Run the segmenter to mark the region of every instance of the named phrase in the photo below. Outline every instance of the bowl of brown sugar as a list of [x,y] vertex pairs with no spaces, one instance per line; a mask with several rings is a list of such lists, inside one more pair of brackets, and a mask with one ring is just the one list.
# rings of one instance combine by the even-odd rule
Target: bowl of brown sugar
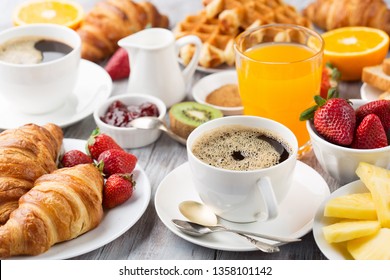
[[222,71],[217,73],[211,74],[199,80],[194,86],[192,90],[192,94],[195,101],[199,103],[206,104],[222,111],[225,116],[230,115],[240,115],[243,113],[243,109],[240,96],[239,94],[237,76],[236,71],[232,70]]

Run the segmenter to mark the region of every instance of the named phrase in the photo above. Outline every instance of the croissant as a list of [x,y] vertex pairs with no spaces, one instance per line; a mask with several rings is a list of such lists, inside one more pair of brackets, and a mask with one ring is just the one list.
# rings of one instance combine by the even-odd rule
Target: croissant
[[82,164],[72,167],[58,169],[50,174],[46,174],[37,179],[33,188],[19,199],[19,207],[11,213],[10,217],[6,224],[0,227],[0,258],[5,258],[18,255],[37,255],[47,251],[50,247],[56,243],[72,239],[98,226],[103,216],[102,200],[103,178],[99,170],[92,164]]
[[61,148],[63,137],[63,133],[61,128],[54,124],[49,123],[43,126],[39,126],[34,124],[28,124],[16,129],[5,130],[0,135],[0,224],[4,224],[8,219],[9,215],[18,205],[18,199],[29,190],[32,188],[35,180],[42,175],[52,172],[57,168],[56,161]]
[[381,29],[389,34],[390,34],[390,12],[386,4],[383,0],[318,0],[308,5],[303,11],[303,14],[313,21],[313,23],[324,30],[331,30],[337,28],[349,26],[366,26]]
[[117,42],[121,39],[145,28],[148,26],[168,28],[169,22],[168,18],[164,15],[160,14],[154,5],[148,2],[136,3],[130,0],[106,0],[96,4],[86,16],[80,27],[77,31],[82,40],[81,57],[94,62],[99,62],[111,56],[118,48]]

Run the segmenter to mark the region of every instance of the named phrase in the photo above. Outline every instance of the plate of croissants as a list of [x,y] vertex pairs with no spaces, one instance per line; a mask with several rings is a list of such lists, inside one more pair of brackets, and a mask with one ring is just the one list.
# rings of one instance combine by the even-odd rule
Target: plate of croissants
[[[137,186],[132,196],[126,202],[108,210],[102,207],[102,192],[104,181],[102,174],[93,164],[81,164],[67,168],[57,168],[56,158],[61,151],[77,150],[85,151],[86,141],[77,139],[63,139],[61,128],[52,124],[47,124],[43,126],[29,124],[18,128],[4,131],[0,134],[0,189],[2,190],[0,198],[0,219],[3,224],[0,228],[0,259],[35,259],[39,260],[52,259],[67,259],[84,254],[101,247],[114,240],[131,228],[141,217],[149,204],[151,193],[150,183],[143,169],[137,164],[132,174]],[[18,199],[16,194],[24,192],[22,196]],[[10,172],[13,172],[13,177],[8,176]]]

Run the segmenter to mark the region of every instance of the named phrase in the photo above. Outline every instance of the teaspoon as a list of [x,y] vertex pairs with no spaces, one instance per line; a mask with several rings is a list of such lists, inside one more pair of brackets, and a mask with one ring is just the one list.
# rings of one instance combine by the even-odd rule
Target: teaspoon
[[195,201],[184,201],[179,204],[179,209],[182,214],[190,221],[191,221],[193,225],[197,225],[198,230],[202,226],[206,227],[215,232],[218,231],[225,231],[244,234],[254,236],[261,238],[279,242],[285,244],[283,243],[288,243],[301,241],[301,239],[281,237],[267,235],[259,233],[237,230],[228,228],[218,223],[217,216],[212,212],[210,208],[203,204]]
[[[172,221],[177,228],[183,232],[190,235],[195,236],[202,236],[210,233],[222,231],[228,231],[223,228],[216,226],[205,226],[195,223],[183,220],[173,219]],[[247,240],[260,250],[264,252],[269,253],[279,252],[281,250],[276,246],[279,244],[270,244],[263,242],[244,234],[236,232],[233,232],[246,239]]]
[[144,117],[136,118],[130,122],[131,126],[138,129],[158,129],[163,131],[171,137],[171,138],[184,145],[186,145],[186,139],[183,138],[179,136],[174,133],[167,127],[163,121],[156,117],[152,117],[146,116]]

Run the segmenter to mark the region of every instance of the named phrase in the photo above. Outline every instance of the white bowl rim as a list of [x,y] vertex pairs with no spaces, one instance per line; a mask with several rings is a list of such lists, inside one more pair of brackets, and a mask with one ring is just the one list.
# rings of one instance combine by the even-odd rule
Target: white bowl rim
[[205,104],[213,107],[222,111],[227,111],[227,112],[243,110],[243,106],[229,107],[225,107],[211,104],[206,102],[205,99],[200,98],[199,94],[198,93],[199,91],[197,90],[199,86],[205,83],[211,83],[215,82],[215,79],[229,77],[237,77],[237,75],[236,70],[225,70],[219,72],[208,75],[198,80],[196,84],[193,86],[192,91],[192,95],[195,100],[199,103]]
[[[125,100],[130,99],[134,97],[139,98],[145,98],[145,101],[149,101],[155,104],[159,110],[159,114],[158,118],[162,120],[165,118],[166,112],[166,107],[163,101],[157,97],[141,93],[125,93],[121,94],[112,96],[99,104],[94,111],[93,115],[97,126],[101,126],[105,127],[114,131],[123,131],[121,132],[130,131],[135,131],[139,129],[132,127],[118,127],[108,124],[104,122],[100,119],[99,111],[100,111],[102,107],[107,107],[113,102],[117,100]],[[160,108],[164,108],[161,113]]]
[[[347,152],[345,151],[355,152],[363,154],[375,153],[377,152],[379,153],[384,152],[388,150],[390,151],[390,145],[389,145],[385,147],[372,149],[358,149],[337,145],[329,142],[320,136],[318,134],[313,128],[313,125],[312,120],[308,120],[310,121],[306,121],[306,126],[309,133],[312,138],[322,144],[330,148],[332,148],[339,151],[342,151]],[[355,102],[365,104],[370,102],[371,101],[360,99],[350,99],[351,103]]]

